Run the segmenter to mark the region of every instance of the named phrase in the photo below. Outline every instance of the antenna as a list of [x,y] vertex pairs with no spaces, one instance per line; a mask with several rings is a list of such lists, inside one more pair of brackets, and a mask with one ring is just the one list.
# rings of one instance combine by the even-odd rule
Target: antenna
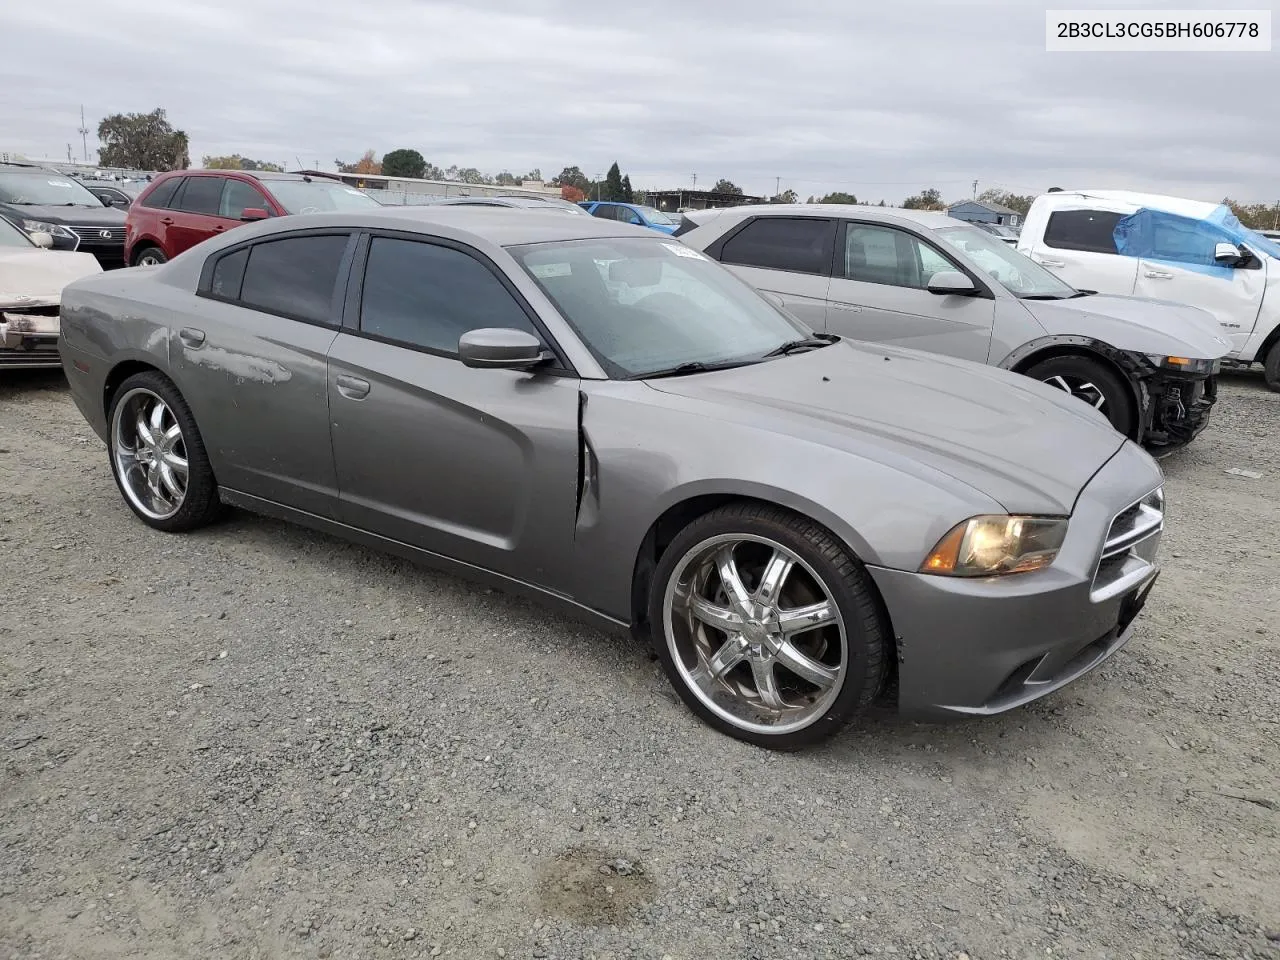
[[80,114],[81,124],[77,131],[82,137],[83,158],[86,164],[88,160],[87,147],[87,136],[89,131],[85,124],[84,109],[82,104],[80,110]]

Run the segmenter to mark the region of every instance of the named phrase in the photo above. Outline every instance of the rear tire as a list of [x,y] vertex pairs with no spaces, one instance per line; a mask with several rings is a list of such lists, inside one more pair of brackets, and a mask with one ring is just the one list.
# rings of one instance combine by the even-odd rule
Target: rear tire
[[829,531],[813,522],[772,505],[745,502],[727,505],[698,518],[678,534],[663,553],[652,581],[649,610],[655,649],[674,687],[687,706],[708,725],[733,737],[770,749],[797,750],[826,740],[872,703],[886,682],[888,631],[876,592],[865,569]]
[[133,266],[154,265],[162,264],[167,262],[167,257],[163,251],[158,246],[145,246],[134,255]]
[[1048,359],[1036,364],[1025,371],[1025,375],[1062,390],[1093,406],[1106,416],[1116,430],[1133,440],[1137,440],[1137,420],[1132,392],[1123,379],[1102,362],[1083,356],[1068,355]]
[[1264,360],[1264,378],[1266,385],[1271,391],[1280,392],[1280,341],[1276,341],[1269,350]]

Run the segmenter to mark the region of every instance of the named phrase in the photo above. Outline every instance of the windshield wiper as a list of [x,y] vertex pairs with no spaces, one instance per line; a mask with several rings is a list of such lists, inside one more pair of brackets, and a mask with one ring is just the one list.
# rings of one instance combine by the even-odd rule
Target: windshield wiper
[[1046,301],[1054,301],[1068,299],[1075,295],[1067,296],[1052,294],[1031,294],[1029,295],[1020,295],[1019,299],[1027,300]]
[[632,380],[643,380],[679,376],[734,368],[749,365],[758,361],[752,360],[734,360],[736,361],[714,362],[692,361],[679,364],[672,367],[655,371],[636,374],[626,378]]
[[802,350],[814,349],[827,346],[836,341],[834,335],[826,334],[789,341],[764,354],[761,359],[787,355]]

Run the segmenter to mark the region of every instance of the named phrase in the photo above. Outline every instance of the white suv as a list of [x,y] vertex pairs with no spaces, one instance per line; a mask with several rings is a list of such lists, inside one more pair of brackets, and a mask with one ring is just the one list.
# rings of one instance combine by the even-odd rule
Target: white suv
[[1073,286],[1111,294],[1133,295],[1199,306],[1215,316],[1231,346],[1227,361],[1264,364],[1267,386],[1280,392],[1280,243],[1242,226],[1226,206],[1176,198],[1123,191],[1055,191],[1038,197],[1031,206],[1016,247]]

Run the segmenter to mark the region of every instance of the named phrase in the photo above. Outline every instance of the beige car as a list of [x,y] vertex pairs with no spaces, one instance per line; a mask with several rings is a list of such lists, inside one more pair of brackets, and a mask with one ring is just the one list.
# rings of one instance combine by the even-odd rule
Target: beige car
[[57,349],[59,331],[59,308],[62,290],[69,282],[103,271],[97,260],[92,254],[52,250],[52,236],[39,233],[29,236],[0,217],[0,369],[49,367],[56,368],[61,365]]

